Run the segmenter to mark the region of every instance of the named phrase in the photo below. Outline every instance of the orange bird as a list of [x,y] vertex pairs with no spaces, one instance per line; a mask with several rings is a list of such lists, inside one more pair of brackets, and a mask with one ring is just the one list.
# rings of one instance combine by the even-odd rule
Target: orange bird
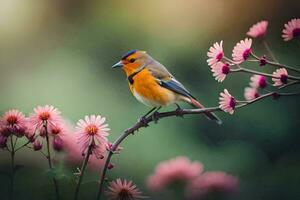
[[[179,107],[177,103],[183,101],[188,103],[195,107],[201,109],[205,107],[195,99],[186,88],[160,63],[154,59],[148,54],[145,51],[133,50],[125,54],[119,62],[112,66],[112,68],[122,68],[126,74],[129,85],[130,90],[137,100],[146,105],[153,108],[143,117],[146,116],[155,110],[158,111],[162,106],[166,106],[171,104],[175,104]],[[205,115],[210,119],[215,121],[219,124],[223,123],[215,114],[210,112],[206,112]]]

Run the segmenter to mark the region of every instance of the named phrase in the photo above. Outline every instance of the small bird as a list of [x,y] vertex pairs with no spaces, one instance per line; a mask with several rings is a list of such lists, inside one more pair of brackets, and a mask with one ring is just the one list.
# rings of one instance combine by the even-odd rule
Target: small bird
[[[130,90],[137,100],[146,105],[153,108],[144,116],[146,116],[155,110],[159,110],[163,106],[167,106],[171,104],[175,104],[179,107],[177,103],[181,101],[186,102],[190,104],[196,108],[204,109],[204,106],[196,100],[196,98],[177,80],[175,78],[166,68],[166,67],[154,59],[148,54],[144,51],[136,50],[131,50],[124,55],[119,62],[112,66],[112,68],[122,68],[126,74],[129,85]],[[215,121],[219,124],[223,123],[215,114],[210,112],[206,112],[205,114],[207,118]]]

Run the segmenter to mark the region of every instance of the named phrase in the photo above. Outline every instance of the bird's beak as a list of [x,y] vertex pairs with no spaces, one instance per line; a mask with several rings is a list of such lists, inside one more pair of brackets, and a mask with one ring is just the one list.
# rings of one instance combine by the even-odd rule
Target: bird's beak
[[122,62],[123,61],[119,61],[119,62],[113,65],[112,68],[119,68],[124,66]]

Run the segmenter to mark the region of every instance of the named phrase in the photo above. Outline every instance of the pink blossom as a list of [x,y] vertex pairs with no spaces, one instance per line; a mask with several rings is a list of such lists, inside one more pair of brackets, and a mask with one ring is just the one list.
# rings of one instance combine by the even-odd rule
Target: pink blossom
[[267,86],[267,82],[265,76],[259,75],[253,75],[250,79],[251,83],[250,81],[250,86],[254,88],[265,88]]
[[232,57],[235,62],[235,63],[239,64],[243,62],[248,59],[252,52],[251,46],[252,44],[252,39],[245,38],[247,39],[243,40],[242,40],[238,43],[235,46],[232,53]]
[[285,42],[286,41],[292,40],[292,39],[300,36],[300,19],[298,18],[296,18],[291,20],[286,24],[284,25],[284,29],[282,31],[282,36]]
[[81,147],[82,152],[85,153],[89,146],[89,145],[93,145],[93,147],[92,152],[97,156],[102,157],[104,152],[106,151],[107,145],[107,136],[109,135],[108,130],[109,132],[108,124],[104,123],[106,119],[105,118],[98,115],[93,115],[89,116],[85,116],[85,120],[79,120],[77,124],[76,131],[77,134],[80,135],[79,139],[79,143]]
[[[81,149],[78,145],[78,140],[79,142],[80,135],[74,133],[73,127],[69,124],[66,125],[67,128],[65,132],[66,133],[61,136],[61,138],[63,142],[63,150],[66,154],[65,158],[68,163],[75,165],[80,165],[83,160],[84,157]],[[88,166],[90,169],[95,170],[99,170],[104,164],[104,159],[100,159],[93,154],[91,154],[89,159]]]
[[257,23],[252,26],[247,33],[247,35],[254,38],[263,37],[266,35],[267,28],[268,24],[268,21],[261,21]]
[[227,89],[225,89],[223,90],[225,91],[220,93],[219,104],[219,108],[223,110],[225,112],[229,112],[227,113],[233,114],[234,112],[235,107],[236,105],[236,101],[234,97],[229,93]]
[[1,128],[1,134],[7,136],[11,134],[15,134],[16,136],[20,137],[24,136],[25,133],[27,128],[26,123],[27,123],[27,119],[25,117],[23,113],[15,109],[13,109],[4,113],[4,114],[0,120]]
[[285,68],[282,68],[278,69],[272,74],[274,78],[272,78],[273,83],[274,82],[273,86],[281,86],[287,83],[288,79],[288,73],[286,69]]
[[244,93],[244,95],[245,99],[249,101],[254,99],[260,96],[257,90],[257,88],[247,87],[246,86]]
[[30,134],[35,134],[36,130],[40,131],[42,135],[44,132],[42,131],[45,131],[43,127],[45,122],[47,125],[47,129],[51,128],[51,126],[55,126],[59,125],[62,121],[62,119],[60,115],[60,111],[58,111],[58,109],[53,107],[53,106],[46,105],[44,106],[39,106],[36,108],[34,108],[34,113],[31,113],[30,116],[29,120]]
[[213,73],[213,75],[218,82],[223,82],[226,77],[227,74],[229,74],[230,70],[229,64],[228,63],[218,62],[211,66],[211,70]]
[[219,42],[221,43],[214,43],[212,47],[211,46],[208,52],[207,51],[207,56],[210,58],[206,61],[209,63],[207,64],[211,66],[222,60],[222,59],[224,55],[223,48],[222,44],[223,46],[223,41]]
[[201,175],[197,178],[192,181],[191,182],[187,187],[186,192],[187,192],[187,196],[191,199],[196,199],[207,196],[208,195],[216,193],[225,194],[232,193],[238,190],[239,184],[238,178],[235,177],[231,175],[229,175],[224,172],[220,171],[215,171],[217,172],[206,172]]
[[154,174],[149,177],[147,181],[147,185],[150,190],[155,191],[160,191],[164,189],[174,183],[181,182],[185,183],[191,180],[199,175],[203,170],[203,166],[201,163],[197,162],[191,162],[188,158],[184,157],[177,157],[177,158],[165,161],[160,163],[156,168]]
[[106,194],[108,198],[108,200],[132,200],[145,198],[145,196],[142,196],[142,192],[138,189],[136,185],[134,185],[132,181],[122,180],[119,178],[109,183],[108,189],[106,192]]

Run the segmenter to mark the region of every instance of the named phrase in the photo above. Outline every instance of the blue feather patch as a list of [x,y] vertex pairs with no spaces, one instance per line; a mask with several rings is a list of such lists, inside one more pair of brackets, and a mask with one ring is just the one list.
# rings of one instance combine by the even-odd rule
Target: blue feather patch
[[131,50],[122,56],[122,60],[124,60],[129,56],[137,52],[139,50]]

